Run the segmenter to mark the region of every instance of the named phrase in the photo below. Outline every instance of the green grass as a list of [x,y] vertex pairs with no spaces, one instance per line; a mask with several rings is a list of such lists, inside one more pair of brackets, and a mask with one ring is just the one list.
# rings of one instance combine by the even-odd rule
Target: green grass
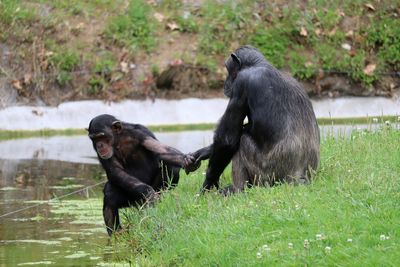
[[[197,194],[204,177],[205,164],[196,172],[181,178],[180,185],[174,190],[164,193],[161,202],[151,208],[141,210],[129,209],[124,212],[125,224],[130,226],[128,231],[114,239],[114,247],[116,251],[128,249],[132,252],[120,260],[127,260],[139,266],[400,266],[399,222],[400,218],[400,131],[383,127],[381,131],[373,132],[362,131],[354,133],[351,138],[329,137],[321,143],[321,164],[313,182],[307,186],[282,185],[271,188],[252,188],[243,193],[225,198],[211,192],[201,196]],[[229,183],[230,171],[226,170],[223,176],[223,185]]]
[[[226,56],[240,45],[251,44],[257,47],[275,67],[290,71],[297,79],[313,81],[320,69],[343,76],[369,90],[374,86],[380,86],[385,77],[400,71],[400,22],[395,11],[400,8],[400,1],[383,0],[371,2],[375,11],[368,7],[365,1],[304,1],[300,4],[296,2],[272,1],[228,0],[223,2],[204,0],[200,7],[178,0],[155,1],[133,0],[126,1],[96,0],[91,1],[65,0],[50,1],[46,0],[23,1],[17,0],[0,1],[0,41],[9,47],[17,62],[26,66],[42,66],[40,74],[45,74],[56,71],[58,75],[50,75],[61,88],[71,85],[78,88],[87,96],[102,96],[101,92],[113,83],[113,79],[95,74],[100,65],[118,67],[117,60],[120,56],[117,51],[127,51],[124,59],[143,61],[142,56],[150,58],[160,42],[165,42],[171,35],[176,36],[190,33],[196,37],[197,50],[184,62],[208,67],[212,71],[217,70]],[[83,37],[87,29],[59,27],[64,24],[74,26],[80,21],[85,28],[91,25],[90,20],[102,20],[101,26],[89,35],[99,37],[99,41],[86,43]],[[115,55],[112,61],[101,57],[101,53],[109,50]],[[175,22],[179,27],[178,31],[171,33],[166,24]],[[78,68],[89,72],[84,78],[72,72]],[[376,66],[374,73],[364,73],[365,67],[371,64]],[[164,15],[164,20],[159,22],[153,17],[156,12]],[[51,58],[43,58],[42,52],[55,52]],[[118,94],[122,97],[129,96],[129,90],[121,90]],[[342,44],[351,45],[351,51],[344,50]],[[72,33],[73,37],[69,39],[61,36]],[[186,57],[176,50],[177,57]],[[43,44],[47,51],[40,50]]]
[[151,8],[145,1],[139,0],[130,0],[129,5],[125,14],[118,14],[111,19],[105,29],[104,33],[107,39],[120,45],[129,48],[132,53],[137,53],[139,49],[144,49],[147,53],[153,50],[156,44],[156,40],[154,34],[156,26],[154,20],[150,17],[151,13]]

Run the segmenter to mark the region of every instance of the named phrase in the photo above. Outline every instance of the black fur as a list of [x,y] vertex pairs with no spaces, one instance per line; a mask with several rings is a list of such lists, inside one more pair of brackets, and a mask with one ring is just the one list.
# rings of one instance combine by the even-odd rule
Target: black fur
[[[230,98],[227,108],[220,121],[215,132],[213,144],[209,147],[197,151],[193,154],[198,161],[209,157],[209,163],[203,188],[208,189],[214,187],[218,188],[220,175],[232,159],[233,186],[229,190],[240,191],[247,185],[272,185],[278,182],[302,182],[308,180],[310,169],[317,169],[319,162],[319,149],[320,141],[319,130],[311,103],[304,89],[296,80],[280,72],[270,64],[258,50],[250,46],[244,46],[233,52],[225,63],[228,73],[224,86],[224,93]],[[246,116],[249,123],[243,125]]]
[[[159,143],[153,148],[145,145],[145,140],[153,140],[158,143],[153,133],[145,127],[141,125],[121,122],[111,115],[104,114],[96,117],[89,124],[88,132],[93,142],[94,149],[96,150],[96,136],[101,135],[111,140],[114,153],[110,158],[106,159],[101,158],[98,153],[99,161],[106,172],[108,180],[104,188],[104,194],[103,215],[109,236],[116,230],[120,229],[120,224],[118,210],[124,207],[139,205],[156,199],[158,195],[156,192],[167,187],[169,185],[176,185],[179,180],[179,172],[181,167],[185,167],[185,161],[186,157],[179,151]],[[118,122],[121,128],[118,132],[113,131],[112,127],[115,122]],[[169,152],[163,154],[156,151],[158,149]]]

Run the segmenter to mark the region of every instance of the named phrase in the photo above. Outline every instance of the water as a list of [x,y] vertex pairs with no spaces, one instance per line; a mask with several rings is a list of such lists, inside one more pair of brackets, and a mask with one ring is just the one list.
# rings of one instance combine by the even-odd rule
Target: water
[[[0,266],[51,265],[66,265],[85,266],[103,265],[110,262],[114,263],[119,256],[109,245],[109,239],[104,226],[102,215],[102,185],[79,193],[61,200],[52,201],[51,204],[44,204],[39,201],[52,199],[97,183],[105,179],[104,175],[90,141],[87,136],[59,136],[47,138],[32,138],[0,141],[0,216],[27,207],[33,207],[0,219]],[[159,140],[186,152],[193,151],[210,143],[212,139],[212,131],[192,131],[179,133],[156,133]]]
[[[0,209],[0,216],[26,207],[30,208],[5,217],[0,217],[0,266],[51,265],[65,265],[88,266],[103,265],[107,263],[115,263],[122,252],[115,252],[109,244],[109,240],[105,229],[101,212],[102,206],[102,185],[78,193],[61,200],[53,201],[49,204],[37,201],[49,200],[100,182],[105,179],[104,173],[99,165],[91,143],[87,136],[58,136],[47,138],[34,138],[0,141]],[[176,133],[155,133],[159,140],[184,152],[190,152],[207,145],[212,142],[213,131],[187,131]],[[323,136],[330,134],[344,136],[349,136],[352,130],[366,128],[374,130],[382,125],[373,125],[343,126],[337,125],[321,127],[321,132]]]
[[[198,99],[191,98],[180,100],[165,100],[161,99],[141,101],[137,100],[128,100],[119,102],[89,101],[80,101],[63,103],[56,107],[32,106],[12,106],[0,109],[0,130],[29,130],[52,129],[82,129],[88,126],[91,119],[99,114],[106,113],[114,115],[120,120],[138,123],[146,125],[155,125],[215,123],[220,119],[226,108],[229,99]],[[312,100],[313,107],[317,118],[327,118],[370,117],[386,115],[400,115],[400,98],[390,98],[376,97],[372,98],[358,97],[342,97],[344,98]]]

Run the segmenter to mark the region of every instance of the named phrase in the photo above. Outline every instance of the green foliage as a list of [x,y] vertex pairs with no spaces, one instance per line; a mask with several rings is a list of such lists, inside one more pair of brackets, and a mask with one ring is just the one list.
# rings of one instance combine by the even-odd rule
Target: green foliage
[[100,59],[96,61],[94,68],[94,72],[98,73],[103,75],[109,73],[114,69],[115,63],[113,59],[111,58],[107,58],[103,59]]
[[154,28],[155,28],[154,20],[149,18],[150,14],[150,6],[141,0],[130,0],[126,14],[122,14],[114,17],[110,20],[105,30],[105,36],[121,45],[129,47],[132,51],[136,51],[138,49],[143,49],[149,53],[155,46]]
[[80,62],[80,58],[78,54],[76,52],[68,50],[64,50],[66,51],[61,51],[51,56],[50,61],[54,68],[58,70],[62,70],[67,72],[71,72],[72,71],[77,67]]
[[387,18],[373,24],[371,29],[369,31],[367,40],[367,44],[378,50],[378,56],[383,62],[387,62],[395,68],[395,70],[400,70],[400,23],[399,19]]
[[97,75],[93,75],[88,82],[89,88],[87,88],[87,91],[89,95],[96,95],[102,92],[103,90],[107,84],[107,82],[104,77]]
[[105,53],[102,57],[96,60],[95,65],[93,68],[93,74],[89,80],[88,83],[89,87],[86,90],[89,95],[96,95],[102,92],[106,87],[109,83],[110,79],[110,76],[115,67],[115,61],[112,54],[110,53]]
[[316,67],[316,63],[315,61],[314,63],[312,58],[308,58],[304,53],[301,53],[301,49],[298,50],[290,51],[288,57],[289,57],[288,64],[291,70],[292,75],[297,78],[304,80],[310,79],[311,78],[315,75]]
[[151,67],[151,72],[153,76],[154,77],[160,76],[159,75],[160,73],[160,69],[158,65],[156,64],[152,64]]
[[183,5],[182,0],[163,0],[159,3],[162,9],[172,11],[177,11],[181,9]]
[[177,23],[179,26],[179,31],[184,32],[192,33],[196,33],[199,31],[199,27],[194,17],[194,16],[189,13],[185,13],[177,17]]
[[285,59],[290,41],[285,32],[278,28],[273,28],[267,29],[259,28],[251,38],[251,43],[261,51],[269,62],[277,68],[281,68],[285,66]]
[[[398,174],[400,163],[400,154],[398,150],[400,143],[400,131],[384,127],[377,132],[357,131],[350,137],[329,137],[322,141],[320,167],[313,182],[306,186],[283,185],[270,188],[255,187],[237,195],[224,198],[213,192],[202,195],[196,195],[204,178],[203,174],[206,164],[198,171],[181,180],[179,186],[173,190],[164,193],[160,202],[153,207],[139,211],[131,209],[124,212],[125,224],[131,226],[128,231],[113,240],[114,250],[119,251],[120,247],[129,248],[133,252],[125,260],[141,266],[336,266],[398,266],[400,262],[399,239],[400,230],[398,224],[400,213],[398,207],[400,178]],[[230,181],[229,171],[224,174],[223,185]]]
[[[221,60],[240,45],[249,44],[259,48],[269,61],[277,68],[289,69],[296,78],[303,79],[312,79],[317,69],[321,68],[340,72],[351,80],[369,87],[382,78],[382,72],[400,71],[400,21],[395,11],[400,8],[398,1],[383,0],[370,2],[374,10],[361,0],[347,1],[329,1],[323,0],[299,2],[232,0],[222,1],[200,0],[200,7],[195,4],[180,0],[147,1],[143,0],[100,0],[84,1],[74,0],[36,1],[4,0],[0,3],[0,42],[13,44],[12,52],[32,61],[30,57],[33,42],[38,49],[44,39],[46,50],[54,52],[66,47],[83,48],[88,55],[84,57],[87,64],[94,67],[96,72],[101,72],[113,65],[112,61],[106,62],[96,62],[96,49],[88,49],[85,42],[79,43],[82,36],[81,32],[73,27],[80,21],[84,26],[89,25],[88,19],[108,19],[100,34],[109,46],[117,45],[128,49],[131,59],[141,51],[149,53],[155,50],[157,36],[165,36],[171,34],[164,24],[174,22],[178,24],[180,30],[172,33],[176,36],[188,33],[196,34],[198,48],[194,55],[187,56],[187,62],[202,64],[214,71],[221,66]],[[69,83],[74,77],[67,73],[70,71],[60,68],[65,72],[56,77],[60,84]],[[70,40],[62,40],[63,31],[77,31],[77,37]],[[377,68],[372,76],[366,75],[363,70],[369,64],[376,64]],[[159,24],[153,16],[155,11],[163,14],[165,19]],[[351,44],[352,50],[348,51],[342,48],[343,43]],[[57,27],[62,22],[68,22],[71,27]]]
[[361,82],[366,85],[370,85],[379,78],[377,76],[376,74],[372,75],[368,75],[364,73],[364,69],[366,65],[366,58],[365,51],[363,50],[359,50],[357,54],[352,57],[347,56],[349,57],[346,58],[347,62],[347,65],[350,67],[351,71],[349,74],[350,76],[353,80]]
[[241,42],[244,34],[240,29],[246,26],[245,21],[249,11],[246,5],[241,5],[234,1],[228,1],[221,3],[213,1],[206,1],[201,8],[201,14],[204,18],[204,22],[199,30],[200,36],[199,46],[202,52],[208,54],[216,54],[225,53],[228,45],[234,42]]
[[56,78],[57,83],[61,86],[64,86],[69,83],[72,79],[72,77],[71,72],[75,70],[79,64],[80,63],[80,59],[79,55],[75,52],[73,51],[68,50],[64,51],[61,51],[57,53],[50,57],[50,62],[54,69],[58,72]]
[[20,21],[24,21],[28,22],[33,20],[35,16],[34,10],[23,7],[20,0],[2,0],[4,1],[0,1],[0,26],[1,24],[8,25],[12,25]]

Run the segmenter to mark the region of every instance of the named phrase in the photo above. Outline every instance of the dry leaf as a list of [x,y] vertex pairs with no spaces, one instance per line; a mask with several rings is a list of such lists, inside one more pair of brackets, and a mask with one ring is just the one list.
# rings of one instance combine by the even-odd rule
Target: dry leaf
[[345,35],[347,37],[352,37],[354,34],[353,30],[349,30]]
[[308,34],[307,30],[303,27],[301,27],[300,31],[300,35],[306,37]]
[[376,68],[376,64],[369,64],[364,68],[363,72],[365,72],[363,73],[369,76],[373,75],[373,71],[374,72]]
[[319,36],[321,33],[321,29],[317,28],[318,29],[314,29],[316,30],[314,31],[317,36]]
[[128,73],[129,72],[128,63],[124,62],[120,62],[120,64],[121,72],[126,73]]
[[336,34],[337,28],[336,27],[332,29],[328,34],[330,36],[332,36]]
[[162,22],[165,18],[166,17],[162,14],[157,12],[155,14],[154,12],[154,17],[158,22]]
[[311,61],[307,61],[307,63],[306,61],[304,65],[305,67],[309,67],[313,66],[313,63]]
[[78,26],[75,26],[75,29],[81,30],[82,29],[85,27],[85,24],[81,22],[76,25]]
[[368,3],[364,5],[369,9],[373,11],[375,11],[375,8],[372,4]]
[[354,57],[356,55],[357,51],[355,49],[351,49],[348,53],[351,57]]
[[22,88],[21,84],[19,80],[12,80],[11,82],[12,86],[18,90],[22,90]]
[[24,84],[28,85],[31,84],[32,80],[32,75],[31,73],[28,73],[24,74]]
[[174,22],[170,22],[172,23],[167,23],[167,26],[170,30],[175,31],[173,30],[178,30],[179,28],[179,26]]

